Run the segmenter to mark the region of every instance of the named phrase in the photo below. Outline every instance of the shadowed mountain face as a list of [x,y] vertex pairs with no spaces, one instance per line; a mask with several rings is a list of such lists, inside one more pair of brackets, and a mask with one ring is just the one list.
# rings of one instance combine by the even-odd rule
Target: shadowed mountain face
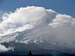
[[[28,56],[30,51],[31,51],[32,55],[33,56],[75,56],[75,54],[65,53],[67,52],[61,52],[57,51],[55,52],[51,50],[43,49],[38,47],[38,45],[34,44],[29,45],[31,44],[27,45],[28,44],[24,45],[26,44],[14,43],[15,47],[14,51],[11,51],[0,53],[0,56]],[[8,45],[12,46],[8,43],[4,43],[3,45],[7,45],[8,47]],[[33,50],[33,48],[34,48],[34,49]]]

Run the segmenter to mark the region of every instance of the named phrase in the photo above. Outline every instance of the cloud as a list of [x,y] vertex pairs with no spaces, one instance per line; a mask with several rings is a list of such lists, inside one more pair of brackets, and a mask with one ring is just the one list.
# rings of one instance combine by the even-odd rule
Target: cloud
[[[22,8],[17,9],[14,12],[11,12],[11,13],[4,13],[3,17],[2,17],[3,21],[0,23],[0,35],[3,42],[3,39],[6,39],[6,38],[2,38],[2,37],[6,37],[6,34],[7,36],[11,37],[11,35],[13,35],[12,33],[19,32],[19,31],[23,31],[27,29],[32,29],[33,27],[36,27],[40,25],[41,26],[41,25],[47,25],[49,23],[49,21],[51,21],[51,19],[53,19],[55,16],[56,15],[56,12],[50,9],[48,9],[47,10],[44,8],[43,7],[29,6],[29,7],[24,8],[22,7]],[[21,29],[22,28],[22,30]],[[10,36],[9,35],[10,35]],[[11,39],[11,38],[10,38]]]
[[[61,51],[74,53],[75,49],[75,18],[72,17],[72,16],[64,14],[59,13],[50,9],[47,9],[43,7],[30,6],[26,7],[22,7],[17,9],[13,12],[10,13],[5,16],[4,15],[2,19],[4,19],[0,24],[0,42],[6,42],[15,41],[21,43],[25,43],[27,44],[31,42],[38,43],[39,43],[39,47],[40,46],[40,43],[44,43],[45,44],[41,44],[42,45],[44,49],[50,49],[57,50]],[[71,51],[66,51],[69,50]]]
[[0,53],[3,52],[7,52],[8,51],[12,49],[10,48],[8,48],[3,45],[0,44]]

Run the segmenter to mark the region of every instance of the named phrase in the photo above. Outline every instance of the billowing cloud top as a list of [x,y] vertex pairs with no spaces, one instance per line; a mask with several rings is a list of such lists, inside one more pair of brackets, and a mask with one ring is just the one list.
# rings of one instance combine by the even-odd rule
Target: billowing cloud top
[[[29,7],[22,7],[17,9],[13,12],[9,13],[2,17],[3,20],[1,21],[0,26],[0,43],[5,42],[15,41],[20,43],[24,43],[27,44],[31,42],[36,43],[40,43],[38,44],[44,43],[43,48],[48,49],[52,49],[56,50],[55,49],[63,51],[67,49],[68,49],[72,52],[75,51],[75,19],[72,17],[68,15],[62,14],[61,14],[50,9],[48,9],[41,7],[31,6],[27,6]],[[48,42],[48,46],[47,44]]]

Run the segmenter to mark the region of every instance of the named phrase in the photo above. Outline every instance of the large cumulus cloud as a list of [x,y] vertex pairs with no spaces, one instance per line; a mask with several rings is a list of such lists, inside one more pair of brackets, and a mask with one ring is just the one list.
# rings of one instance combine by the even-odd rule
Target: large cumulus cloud
[[[0,26],[0,42],[8,42],[12,41],[16,40],[15,41],[20,43],[24,43],[29,44],[27,43],[31,42],[38,43],[36,42],[44,43],[43,48],[48,49],[55,49],[53,50],[57,49],[62,51],[66,51],[64,50],[68,49],[71,51],[68,51],[73,53],[75,50],[75,20],[72,16],[63,14],[61,14],[50,9],[43,8],[43,7],[30,6],[28,7],[22,7],[17,9],[13,12],[10,13],[5,16],[2,17],[3,21],[1,21]],[[48,42],[48,46],[47,44]],[[19,32],[21,33],[18,33]]]

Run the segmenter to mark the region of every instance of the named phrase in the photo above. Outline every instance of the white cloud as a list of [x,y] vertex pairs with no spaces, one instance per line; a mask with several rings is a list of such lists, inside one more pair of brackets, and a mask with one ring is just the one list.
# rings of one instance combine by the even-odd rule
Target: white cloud
[[3,45],[0,44],[0,52],[6,52],[10,50],[12,49],[10,48],[8,48]]
[[[44,7],[28,6],[30,7],[25,7],[19,8],[13,12],[6,15],[8,16],[5,17],[5,21],[4,19],[0,24],[0,42],[10,42],[10,40],[13,41],[10,39],[14,38],[12,39],[18,41],[16,42],[26,43],[30,41],[36,42],[34,41],[38,42],[42,41],[42,42],[46,41],[48,44],[47,46],[46,42],[43,46],[43,48],[48,49],[55,49],[53,50],[57,49],[61,51],[63,51],[67,49],[71,50],[70,52],[74,52],[75,50],[75,19],[71,16],[63,14],[58,13],[50,9],[42,8]],[[19,31],[20,33],[20,34],[18,33]],[[25,41],[28,40],[27,42]],[[70,51],[66,51],[68,52]],[[26,33],[23,33],[24,32]],[[22,37],[19,37],[20,36]]]

